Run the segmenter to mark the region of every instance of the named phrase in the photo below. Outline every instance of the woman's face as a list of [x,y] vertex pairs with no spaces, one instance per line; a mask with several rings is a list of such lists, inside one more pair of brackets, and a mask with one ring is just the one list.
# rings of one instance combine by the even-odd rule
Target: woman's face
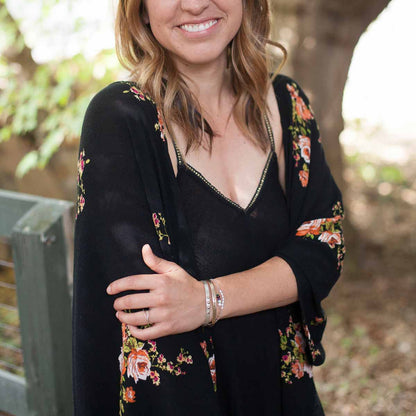
[[176,62],[186,65],[203,65],[215,62],[225,62],[227,44],[235,37],[241,25],[243,13],[242,0],[144,0],[146,12],[144,19],[146,23],[150,23],[153,34],[157,40],[171,55]]

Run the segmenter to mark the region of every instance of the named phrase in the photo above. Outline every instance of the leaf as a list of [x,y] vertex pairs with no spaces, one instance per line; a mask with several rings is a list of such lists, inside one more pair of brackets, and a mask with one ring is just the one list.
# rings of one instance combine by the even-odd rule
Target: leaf
[[28,172],[33,169],[37,167],[37,166],[39,155],[37,151],[33,150],[26,154],[21,160],[18,165],[16,169],[16,175],[18,178],[22,178]]
[[12,134],[12,130],[10,126],[6,126],[0,129],[0,144],[1,142],[5,142],[7,141],[11,138]]
[[60,145],[64,139],[64,135],[62,130],[57,130],[50,133],[39,148],[39,157],[38,166],[42,169],[44,168],[54,153],[58,150]]

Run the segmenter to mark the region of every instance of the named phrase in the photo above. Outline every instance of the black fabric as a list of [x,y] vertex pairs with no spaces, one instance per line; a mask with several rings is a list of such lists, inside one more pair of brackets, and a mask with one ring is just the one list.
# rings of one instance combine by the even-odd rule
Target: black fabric
[[[262,213],[256,218],[244,215],[245,231],[258,241],[262,230],[269,236],[241,267],[249,267],[274,255],[282,256],[292,267],[298,284],[299,302],[282,308],[235,318],[244,325],[232,325],[232,319],[220,321],[212,328],[201,327],[189,332],[139,343],[116,318],[113,303],[117,296],[109,296],[105,291],[108,284],[121,277],[132,274],[153,273],[141,259],[141,246],[148,242],[157,255],[176,262],[198,280],[216,271],[204,267],[199,245],[191,246],[196,234],[189,222],[190,201],[183,197],[173,171],[158,111],[152,99],[141,92],[131,82],[118,82],[111,84],[94,97],[86,113],[81,137],[78,171],[77,215],[75,225],[73,319],[73,383],[75,415],[244,415],[245,402],[233,402],[224,414],[225,393],[232,394],[240,383],[254,396],[249,403],[260,403],[274,394],[273,409],[264,407],[263,414],[300,415],[322,415],[317,395],[313,407],[302,399],[316,394],[312,378],[306,375],[307,362],[319,366],[325,359],[321,341],[326,319],[320,304],[339,276],[343,250],[341,242],[331,243],[331,247],[315,233],[297,235],[302,226],[315,219],[321,219],[322,226],[339,237],[341,215],[334,213],[333,206],[341,202],[341,196],[326,165],[315,119],[308,119],[297,132],[311,137],[311,150],[308,185],[299,181],[299,164],[295,163],[297,137],[293,133],[299,121],[295,114],[301,100],[294,102],[287,86],[296,88],[304,103],[309,104],[301,88],[289,77],[280,74],[273,82],[282,117],[286,161],[286,202],[288,221],[283,224],[273,216],[271,205],[262,203],[262,197],[275,198],[279,195],[278,181],[270,179],[277,174],[277,159],[272,160],[268,178],[252,212],[261,205],[269,210],[262,220]],[[215,330],[219,335],[222,327],[224,341],[229,333],[241,340],[241,350],[236,352],[237,362],[230,361],[233,355],[226,343],[218,345],[217,380],[225,380],[221,373],[227,363],[238,370],[238,362],[247,367],[247,378],[235,380],[236,386],[214,391],[212,374],[215,346]],[[263,395],[259,396],[258,385],[249,387],[251,372],[257,381],[266,372],[274,381],[265,387]],[[286,362],[287,378],[276,379],[276,371],[284,358]],[[269,343],[271,338],[278,348],[275,356],[268,347],[258,348]],[[248,338],[245,324],[257,335]],[[172,362],[176,371],[166,369],[166,362]],[[258,355],[250,355],[252,348],[257,348]],[[255,367],[258,359],[265,365]],[[293,360],[296,354],[302,365]],[[274,209],[283,209],[281,202]],[[224,207],[231,216],[231,207]],[[230,261],[229,270],[234,267]]]
[[[269,259],[273,254],[276,244],[283,244],[289,235],[289,221],[284,194],[278,183],[278,169],[276,153],[273,152],[260,192],[252,205],[246,210],[233,204],[210,185],[181,163],[178,172],[178,181],[184,202],[184,208],[190,227],[199,276],[203,279],[213,278],[249,269]],[[207,330],[212,335],[215,354],[217,393],[222,408],[227,415],[282,415],[280,364],[280,346],[276,314],[277,308],[242,316],[233,317],[218,321],[215,326]],[[312,397],[306,395],[305,400],[311,401]]]

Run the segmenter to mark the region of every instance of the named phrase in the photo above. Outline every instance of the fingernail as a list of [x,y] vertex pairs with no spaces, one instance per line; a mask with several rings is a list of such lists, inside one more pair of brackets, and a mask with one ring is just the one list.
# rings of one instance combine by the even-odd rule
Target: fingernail
[[111,285],[107,287],[107,293],[109,293],[109,295],[112,291],[112,289]]

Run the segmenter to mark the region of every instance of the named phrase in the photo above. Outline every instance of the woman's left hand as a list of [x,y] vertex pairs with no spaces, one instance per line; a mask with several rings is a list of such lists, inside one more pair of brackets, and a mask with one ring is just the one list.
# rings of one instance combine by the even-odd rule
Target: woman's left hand
[[[116,299],[113,307],[118,311],[116,315],[121,322],[127,324],[132,335],[141,340],[153,339],[168,335],[191,331],[202,325],[205,319],[205,290],[202,282],[194,278],[181,267],[175,263],[156,256],[149,245],[145,244],[142,248],[143,259],[148,267],[157,273],[153,274],[142,274],[129,276],[116,280],[107,287],[107,293],[113,295],[126,290],[138,290],[149,289],[148,293],[140,293],[127,295]],[[128,309],[141,309],[149,308],[149,320],[152,326],[139,330],[136,326],[147,325],[146,317],[144,311],[132,313],[122,312]]]

